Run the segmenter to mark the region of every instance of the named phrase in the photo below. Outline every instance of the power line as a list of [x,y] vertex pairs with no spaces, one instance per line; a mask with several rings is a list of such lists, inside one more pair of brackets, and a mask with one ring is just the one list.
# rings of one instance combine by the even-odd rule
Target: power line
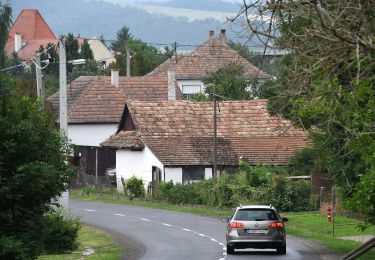
[[[0,72],[9,71],[18,68],[18,67],[27,65],[27,63],[31,61],[37,66],[35,62],[36,58],[37,55],[42,55],[40,54],[44,53],[46,54],[49,50],[58,45],[58,43],[55,43],[40,53],[33,56],[26,60],[21,62],[20,63],[13,66],[1,69]],[[49,64],[48,64],[44,67],[40,69],[42,69],[46,68]]]

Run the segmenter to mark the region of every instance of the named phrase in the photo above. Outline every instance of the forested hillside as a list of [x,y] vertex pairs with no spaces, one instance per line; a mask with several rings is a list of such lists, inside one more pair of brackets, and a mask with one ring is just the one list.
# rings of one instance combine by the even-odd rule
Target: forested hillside
[[[89,1],[83,0],[36,0],[32,1],[16,0],[11,0],[13,11],[13,19],[15,19],[21,10],[27,8],[37,8],[41,13],[56,35],[64,33],[72,32],[77,35],[79,34],[84,37],[98,37],[103,35],[105,39],[114,39],[117,31],[123,26],[129,27],[132,34],[136,37],[146,42],[155,43],[164,43],[169,44],[175,41],[179,42],[180,44],[195,45],[199,44],[207,38],[209,28],[219,32],[223,25],[219,21],[212,19],[197,20],[190,22],[184,17],[178,18],[162,15],[151,14],[137,8],[128,6],[126,7],[107,2],[93,0]],[[227,27],[229,38],[235,38],[235,34]]]

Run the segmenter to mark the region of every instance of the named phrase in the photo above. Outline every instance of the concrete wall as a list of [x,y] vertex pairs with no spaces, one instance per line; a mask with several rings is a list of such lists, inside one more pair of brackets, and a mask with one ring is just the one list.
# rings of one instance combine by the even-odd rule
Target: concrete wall
[[68,124],[68,136],[72,143],[76,145],[85,146],[99,146],[99,144],[116,132],[118,124]]
[[149,183],[152,179],[152,167],[155,166],[159,168],[163,171],[164,166],[156,157],[147,146],[141,151],[132,151],[123,149],[117,150],[116,155],[116,168],[117,188],[119,191],[123,191],[122,183],[121,178],[127,179],[133,176],[140,178],[144,181],[145,189],[146,190]]

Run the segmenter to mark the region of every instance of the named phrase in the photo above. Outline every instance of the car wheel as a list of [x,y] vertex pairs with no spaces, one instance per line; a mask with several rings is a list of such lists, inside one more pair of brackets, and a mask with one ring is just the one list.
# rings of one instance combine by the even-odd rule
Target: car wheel
[[286,243],[284,243],[284,244],[276,248],[278,254],[280,254],[285,255],[286,253]]
[[231,246],[227,244],[227,254],[234,254],[234,246]]

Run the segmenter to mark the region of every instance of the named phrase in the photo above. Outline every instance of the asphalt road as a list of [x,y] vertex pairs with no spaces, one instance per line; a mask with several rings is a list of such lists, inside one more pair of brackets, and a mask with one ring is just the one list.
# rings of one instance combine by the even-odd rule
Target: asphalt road
[[319,253],[310,247],[290,237],[287,238],[287,254],[284,256],[277,255],[275,250],[238,250],[235,255],[226,256],[225,227],[225,223],[214,218],[199,216],[191,214],[155,209],[105,203],[76,201],[71,200],[70,205],[71,213],[80,217],[82,222],[87,224],[96,226],[113,233],[125,241],[125,244],[130,251],[126,259],[158,260],[165,259],[177,260],[188,259],[216,259],[301,259],[305,260],[314,259],[320,259]]

